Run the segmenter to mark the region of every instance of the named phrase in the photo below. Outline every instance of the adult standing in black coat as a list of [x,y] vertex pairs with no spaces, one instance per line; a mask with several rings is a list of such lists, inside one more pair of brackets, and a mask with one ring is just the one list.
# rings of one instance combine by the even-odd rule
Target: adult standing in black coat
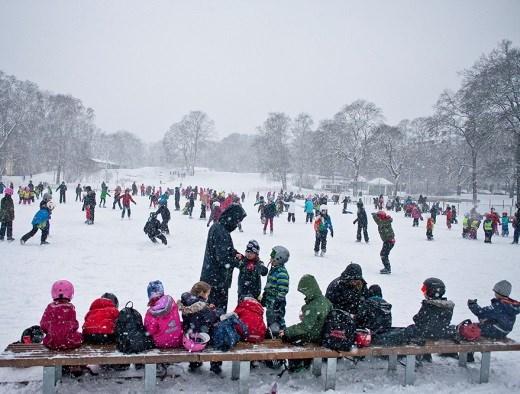
[[176,211],[180,210],[180,192],[179,187],[175,187],[174,199],[175,201],[175,209]]
[[357,242],[361,242],[361,233],[363,230],[363,234],[365,242],[367,243],[369,242],[369,238],[367,229],[368,221],[366,212],[363,205],[363,203],[360,199],[357,204],[357,217],[353,222],[353,224],[357,224],[358,225],[357,230]]
[[233,270],[237,265],[238,262],[237,257],[241,258],[243,257],[234,247],[230,233],[234,231],[242,220],[246,217],[246,213],[240,205],[231,204],[221,215],[219,221],[211,226],[208,232],[207,242],[200,280],[208,283],[211,287],[211,291],[207,302],[214,305],[224,313],[227,311],[228,296],[228,292],[231,285]]
[[366,283],[362,276],[362,270],[359,264],[354,263],[350,263],[341,275],[330,283],[328,287],[325,295],[327,299],[332,302],[334,308],[343,310],[353,315],[357,314],[361,303],[368,297],[368,291]]
[[65,191],[66,193],[67,188],[64,181],[62,181],[62,182],[58,187],[56,190],[57,192],[59,189],[60,197],[59,203],[66,203],[66,196]]

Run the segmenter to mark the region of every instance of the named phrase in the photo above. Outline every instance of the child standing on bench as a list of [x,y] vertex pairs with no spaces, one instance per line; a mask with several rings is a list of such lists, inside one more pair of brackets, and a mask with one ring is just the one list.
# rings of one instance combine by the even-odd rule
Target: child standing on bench
[[480,307],[475,299],[468,300],[468,306],[472,313],[476,315],[479,319],[479,324],[482,336],[493,338],[505,338],[512,330],[516,319],[516,315],[520,313],[520,302],[509,297],[512,289],[511,283],[506,280],[502,280],[494,285],[493,289],[495,296],[491,301],[491,305],[486,307]]
[[78,332],[79,324],[76,318],[75,306],[71,303],[74,293],[74,288],[71,282],[64,280],[59,280],[54,283],[51,290],[51,294],[53,302],[48,305],[41,319],[40,324],[42,331],[46,334],[43,340],[43,345],[52,350],[63,350],[74,349],[80,347],[82,343],[82,334]]

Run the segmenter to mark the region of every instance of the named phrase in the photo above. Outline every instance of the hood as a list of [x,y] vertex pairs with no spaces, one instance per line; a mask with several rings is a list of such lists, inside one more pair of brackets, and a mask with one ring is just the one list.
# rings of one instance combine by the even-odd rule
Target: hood
[[346,280],[363,280],[362,273],[362,269],[360,265],[355,263],[350,263],[342,273],[341,275],[341,279]]
[[422,301],[424,304],[428,304],[442,309],[448,309],[453,310],[455,305],[453,302],[444,298],[445,299],[426,299]]
[[378,211],[376,214],[376,215],[381,221],[385,221],[392,222],[392,220],[391,216],[387,215],[384,211]]
[[369,300],[366,300],[370,303],[376,304],[380,309],[388,313],[391,311],[392,305],[382,298],[378,296],[373,296],[367,299]]
[[221,224],[225,227],[228,232],[234,231],[238,225],[247,215],[244,210],[240,205],[231,205],[222,212],[219,221],[220,225]]
[[207,307],[207,302],[192,294],[188,292],[182,293],[181,299],[177,303],[180,310],[183,315],[195,314],[201,311]]
[[298,284],[298,291],[305,295],[305,300],[308,301],[312,300],[317,297],[323,295],[316,280],[314,276],[306,274],[300,280]]
[[242,302],[239,303],[235,310],[235,311],[240,317],[240,314],[244,311],[250,311],[258,315],[263,316],[264,310],[260,302],[255,299],[251,297],[245,297]]
[[171,311],[174,301],[172,297],[168,295],[164,295],[156,300],[150,307],[150,313],[154,316],[160,316],[168,314]]
[[90,307],[90,310],[102,309],[107,308],[116,308],[114,304],[111,300],[104,298],[100,298],[93,301]]
[[494,306],[498,304],[509,314],[511,315],[515,315],[520,313],[520,302],[512,299],[510,298],[505,298],[501,300],[495,298],[491,300],[491,302]]

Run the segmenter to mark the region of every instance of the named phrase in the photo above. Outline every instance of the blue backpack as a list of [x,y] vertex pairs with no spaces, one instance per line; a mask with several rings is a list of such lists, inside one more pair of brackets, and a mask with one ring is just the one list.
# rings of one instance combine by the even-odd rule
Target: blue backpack
[[248,334],[247,327],[234,313],[228,317],[220,322],[215,328],[213,335],[213,347],[218,350],[223,351],[229,351],[240,341],[241,337],[234,326],[240,325],[242,331],[245,338]]

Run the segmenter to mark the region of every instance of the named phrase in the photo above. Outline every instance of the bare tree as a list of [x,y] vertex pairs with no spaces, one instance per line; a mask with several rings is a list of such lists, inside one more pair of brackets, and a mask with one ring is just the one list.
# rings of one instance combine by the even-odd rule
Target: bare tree
[[300,113],[294,120],[291,130],[293,138],[291,144],[292,161],[294,170],[298,177],[298,186],[301,191],[304,175],[308,175],[312,168],[313,145],[312,144],[312,129],[313,121],[311,115],[304,113]]
[[375,104],[364,100],[357,100],[352,103],[343,107],[342,110],[335,115],[334,119],[341,133],[339,156],[352,165],[354,172],[354,179],[353,193],[357,196],[360,172],[368,156],[368,149],[372,141],[373,136],[376,129],[383,119],[382,112]]
[[282,182],[282,188],[287,191],[287,175],[290,169],[289,148],[289,132],[291,124],[291,119],[284,113],[270,113],[268,117],[261,126],[257,129],[259,134],[255,143],[260,153],[260,163],[262,172],[271,174]]

